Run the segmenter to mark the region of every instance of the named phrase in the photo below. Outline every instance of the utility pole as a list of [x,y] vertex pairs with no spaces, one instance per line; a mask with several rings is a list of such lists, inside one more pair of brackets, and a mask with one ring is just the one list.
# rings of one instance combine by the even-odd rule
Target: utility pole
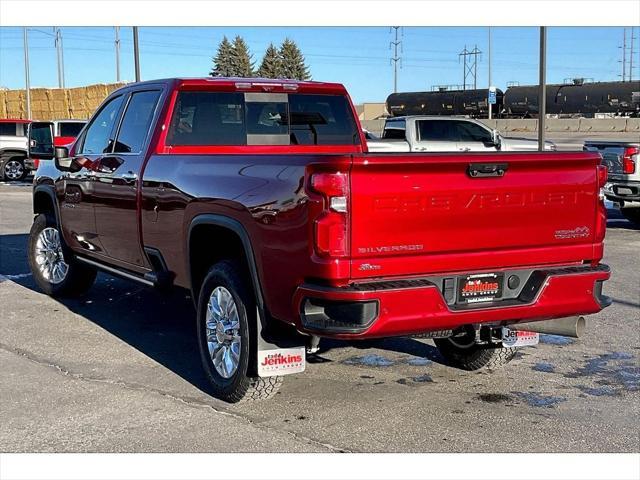
[[[465,45],[464,50],[459,54],[459,58],[462,57],[463,59],[463,90],[466,90],[468,76],[473,77],[473,88],[476,89],[477,87],[477,58],[482,52],[478,49],[476,44],[473,50],[469,51]],[[473,57],[473,60],[467,61],[467,57]]]
[[542,26],[540,28],[540,36],[539,71],[539,77],[538,100],[539,107],[538,110],[538,141],[539,151],[544,151],[545,147],[545,127],[546,105],[546,27]]
[[138,31],[138,27],[134,25],[133,30],[134,53],[135,75],[135,81],[140,83],[140,71],[139,54]]
[[396,26],[390,28],[395,30],[395,40],[390,43],[390,49],[393,48],[394,56],[390,60],[394,67],[394,93],[397,93],[397,88],[398,62],[401,66],[401,58],[398,54],[398,47],[401,46],[402,42],[399,38],[399,31],[402,27]]
[[[488,83],[488,87],[491,88],[492,84],[492,34],[491,27],[488,27]],[[488,103],[488,119],[492,119],[492,103]]]
[[623,31],[623,45],[622,49],[623,53],[623,61],[622,59],[623,65],[623,70],[622,81],[624,82],[626,79],[626,61],[627,49],[626,44],[627,34],[626,36],[627,31],[626,26]]
[[31,106],[30,87],[29,68],[28,45],[28,37],[27,28],[23,26],[24,57],[25,71],[25,79],[26,101],[27,115],[27,119],[31,119]]
[[57,56],[58,82],[60,88],[65,88],[64,67],[63,48],[61,31],[59,27],[54,27],[55,40],[55,44]]
[[629,68],[629,81],[633,81],[633,69],[634,47],[634,28],[632,25],[631,30],[630,47]]
[[116,82],[120,82],[120,49],[119,26],[115,26],[115,50],[116,72]]

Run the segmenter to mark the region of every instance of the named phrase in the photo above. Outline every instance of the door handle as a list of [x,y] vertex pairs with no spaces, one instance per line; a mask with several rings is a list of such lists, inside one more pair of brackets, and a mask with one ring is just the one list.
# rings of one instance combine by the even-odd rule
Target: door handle
[[131,171],[128,171],[128,172],[121,174],[120,177],[123,180],[127,183],[133,183],[137,180],[138,176],[137,174]]

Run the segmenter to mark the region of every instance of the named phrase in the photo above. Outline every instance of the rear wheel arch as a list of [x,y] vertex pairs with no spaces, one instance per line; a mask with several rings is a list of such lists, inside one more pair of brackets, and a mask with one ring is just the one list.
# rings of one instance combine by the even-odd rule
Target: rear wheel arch
[[25,158],[25,160],[28,156],[27,152],[23,150],[15,149],[6,149],[0,151],[0,158],[21,157]]
[[239,221],[223,215],[215,214],[202,214],[195,217],[190,224],[187,239],[187,265],[191,289],[193,298],[196,303],[202,283],[210,267],[217,262],[225,259],[238,261],[244,268],[250,285],[253,289],[257,306],[260,310],[264,312],[264,302],[252,245],[247,231]]
[[33,199],[33,212],[35,215],[43,213],[52,217],[59,226],[59,218],[55,200],[55,194],[51,188],[44,186],[37,186],[34,188]]

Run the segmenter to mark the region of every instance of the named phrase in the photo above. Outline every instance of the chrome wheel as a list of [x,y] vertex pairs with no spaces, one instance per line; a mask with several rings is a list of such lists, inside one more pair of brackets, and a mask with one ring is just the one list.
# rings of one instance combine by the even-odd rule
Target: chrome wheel
[[35,261],[40,273],[45,280],[53,284],[58,284],[65,279],[69,269],[69,265],[65,262],[58,230],[51,227],[47,227],[42,230],[38,236],[35,248]]
[[23,164],[19,161],[15,160],[9,160],[4,167],[4,174],[6,179],[13,180],[18,180],[22,178],[24,174],[24,168]]
[[232,295],[226,288],[219,286],[214,289],[210,296],[207,307],[206,320],[206,335],[209,354],[213,364],[218,374],[227,379],[233,376],[239,365],[241,349],[240,323],[237,307]]

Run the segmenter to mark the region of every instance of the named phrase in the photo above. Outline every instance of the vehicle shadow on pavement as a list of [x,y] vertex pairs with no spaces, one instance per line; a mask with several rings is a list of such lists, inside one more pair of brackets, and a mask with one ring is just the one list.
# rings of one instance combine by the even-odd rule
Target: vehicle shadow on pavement
[[626,219],[622,215],[618,209],[613,208],[609,208],[607,211],[607,228],[610,228],[620,230],[640,230],[640,225],[635,225],[631,222]]
[[[96,282],[86,295],[76,299],[55,299],[62,305],[115,336],[184,379],[202,391],[208,394],[208,385],[202,369],[196,340],[195,313],[192,302],[184,290],[160,292],[123,280],[99,273]],[[41,294],[29,272],[27,250],[28,234],[0,235],[0,281],[5,278]]]
[[7,276],[20,276],[28,274],[30,272],[27,259],[27,252],[28,234],[6,234],[0,236],[0,275]]
[[[181,377],[203,392],[208,393],[208,385],[201,366],[195,330],[195,312],[191,300],[184,290],[161,292],[139,286],[133,283],[103,274],[99,274],[94,285],[85,296],[75,299],[55,299],[68,309],[100,327]],[[0,235],[0,274],[22,286],[41,293],[29,272],[27,257],[28,234]],[[434,346],[410,338],[398,337],[377,340],[359,341],[344,341],[323,339],[319,356],[331,350],[349,348],[375,348],[422,358],[438,363],[444,362]]]
[[319,356],[332,350],[347,348],[366,349],[376,349],[388,351],[416,357],[416,359],[425,359],[432,362],[442,364],[447,364],[436,347],[414,338],[406,337],[389,337],[380,339],[355,341],[347,341],[328,339],[323,339],[320,344],[320,348],[318,352]]

